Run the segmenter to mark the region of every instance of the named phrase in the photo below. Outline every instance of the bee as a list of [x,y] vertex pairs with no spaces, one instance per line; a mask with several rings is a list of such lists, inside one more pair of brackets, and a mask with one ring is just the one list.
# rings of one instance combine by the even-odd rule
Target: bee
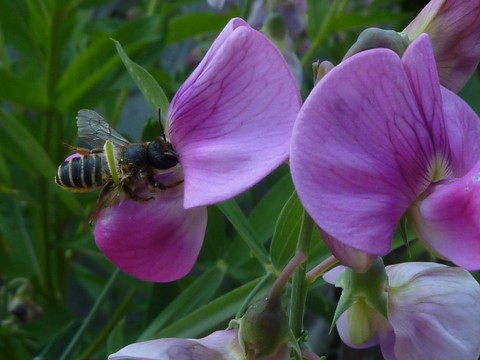
[[100,208],[117,196],[122,193],[138,201],[147,201],[153,197],[143,197],[135,193],[136,189],[146,184],[153,188],[165,189],[178,185],[182,181],[169,185],[164,185],[155,180],[154,175],[159,172],[167,171],[178,165],[177,155],[163,133],[161,137],[149,142],[138,142],[132,143],[127,140],[111,127],[105,119],[93,110],[82,109],[78,112],[77,119],[78,136],[92,148],[90,149],[65,145],[78,154],[68,158],[58,168],[55,178],[55,183],[68,190],[86,192],[102,188],[98,203],[90,219],[90,223]]

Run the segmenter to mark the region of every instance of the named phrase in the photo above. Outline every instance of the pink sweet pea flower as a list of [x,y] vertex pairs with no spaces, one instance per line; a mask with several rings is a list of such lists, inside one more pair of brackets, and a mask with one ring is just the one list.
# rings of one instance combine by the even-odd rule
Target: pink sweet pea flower
[[431,0],[420,13],[407,27],[404,31],[412,41],[422,33],[427,33],[430,37],[438,68],[441,84],[455,92],[460,91],[478,66],[480,59],[480,0]]
[[[207,360],[241,360],[245,359],[245,354],[239,342],[238,329],[217,331],[201,339],[186,339],[168,338],[137,343],[126,346],[117,352],[109,356],[108,360],[119,360],[123,359],[142,360],[173,360],[184,359]],[[284,346],[279,348],[275,354],[266,357],[262,357],[262,360],[286,360],[290,359],[290,350],[288,346]]]
[[382,256],[389,252],[393,235],[402,216],[406,214],[420,238],[437,254],[467,269],[480,269],[480,119],[456,94],[440,86],[432,50],[427,35],[423,35],[410,45],[402,58],[388,49],[374,49],[359,53],[344,61],[328,73],[313,90],[299,114],[293,132],[291,155],[292,176],[299,196],[307,211],[332,241],[337,241],[368,254]]
[[251,28],[241,19],[237,18],[230,21],[215,41],[200,64],[180,88],[171,102],[167,118],[166,135],[178,156],[179,165],[169,172],[160,174],[158,180],[165,185],[174,184],[183,179],[183,183],[172,188],[147,193],[155,200],[136,201],[128,197],[102,210],[96,222],[94,234],[98,246],[110,260],[122,270],[143,280],[163,282],[176,280],[187,274],[193,266],[202,245],[207,221],[207,212],[205,206],[227,200],[246,190],[258,182],[286,160],[289,152],[289,141],[294,121],[300,107],[301,99],[293,77],[280,53],[265,36]]
[[[352,307],[340,316],[336,324],[340,336],[345,344],[354,348],[364,348],[380,344],[385,360],[461,359],[466,360],[477,360],[480,354],[480,285],[466,270],[433,263],[405,263],[385,267],[389,282],[386,290],[388,294],[388,320],[372,308]],[[361,343],[357,343],[351,339],[366,330],[355,327],[359,325],[354,319],[363,316],[369,317],[372,334]],[[325,275],[326,282],[335,283],[340,273],[337,268]],[[364,311],[363,315],[350,313],[352,311]]]

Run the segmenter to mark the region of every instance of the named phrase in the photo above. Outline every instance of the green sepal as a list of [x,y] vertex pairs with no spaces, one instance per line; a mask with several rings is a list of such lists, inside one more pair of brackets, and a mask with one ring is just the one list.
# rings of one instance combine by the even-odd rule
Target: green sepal
[[335,312],[330,331],[332,330],[339,317],[347,310],[359,302],[363,303],[380,314],[386,319],[388,319],[388,295],[386,291],[388,284],[388,279],[382,259],[379,256],[367,272],[363,273],[357,273],[346,267],[337,281],[336,287],[342,287],[343,291],[340,298]]
[[116,162],[112,143],[108,140],[106,140],[104,146],[104,152],[106,156],[107,162],[110,172],[110,173],[115,184],[119,184],[119,177],[117,171]]

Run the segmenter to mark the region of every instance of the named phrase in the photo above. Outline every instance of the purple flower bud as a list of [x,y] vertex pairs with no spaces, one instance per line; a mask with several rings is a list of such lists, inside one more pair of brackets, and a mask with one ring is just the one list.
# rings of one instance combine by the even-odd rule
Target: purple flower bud
[[404,31],[413,42],[421,33],[426,33],[430,36],[442,85],[455,92],[459,92],[478,66],[480,59],[480,0],[432,0],[426,6],[408,26]]

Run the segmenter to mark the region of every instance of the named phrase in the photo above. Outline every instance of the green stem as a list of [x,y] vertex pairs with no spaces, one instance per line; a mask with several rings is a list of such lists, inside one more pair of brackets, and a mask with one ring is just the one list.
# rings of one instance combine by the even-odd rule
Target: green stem
[[[306,270],[306,262],[303,262],[296,270],[293,276],[290,315],[290,326],[295,337],[298,339],[301,335],[303,327],[303,320],[307,290],[307,285],[305,280]],[[308,257],[312,233],[314,225],[313,221],[309,215],[304,211],[302,220],[302,224],[297,245],[297,252],[300,252],[304,254]]]
[[249,16],[251,9],[252,4],[252,0],[245,0],[244,3],[241,14],[241,17],[246,20]]
[[322,43],[327,34],[328,28],[329,30],[330,25],[333,21],[340,3],[340,0],[334,0],[333,4],[331,5],[327,14],[317,35],[313,40],[308,50],[303,57],[301,61],[302,68],[309,66],[315,53]]
[[284,288],[287,282],[299,265],[306,260],[306,254],[299,252],[297,252],[288,263],[277,278],[271,288],[267,297],[270,298],[280,298]]
[[109,292],[113,286],[120,274],[120,270],[117,268],[112,274],[108,282],[92,308],[80,327],[70,342],[60,358],[60,360],[66,360],[83,335],[86,329],[96,315],[101,306],[105,300]]
[[312,283],[325,273],[325,272],[333,266],[338,263],[338,261],[334,256],[330,256],[312,269],[306,274],[307,283],[310,284]]
[[10,65],[6,50],[5,41],[2,28],[0,24],[0,60],[2,64],[3,68],[6,72],[10,73],[11,71]]
[[157,9],[158,5],[158,0],[153,0],[151,1],[150,1],[146,12],[147,16],[151,16],[154,15]]

